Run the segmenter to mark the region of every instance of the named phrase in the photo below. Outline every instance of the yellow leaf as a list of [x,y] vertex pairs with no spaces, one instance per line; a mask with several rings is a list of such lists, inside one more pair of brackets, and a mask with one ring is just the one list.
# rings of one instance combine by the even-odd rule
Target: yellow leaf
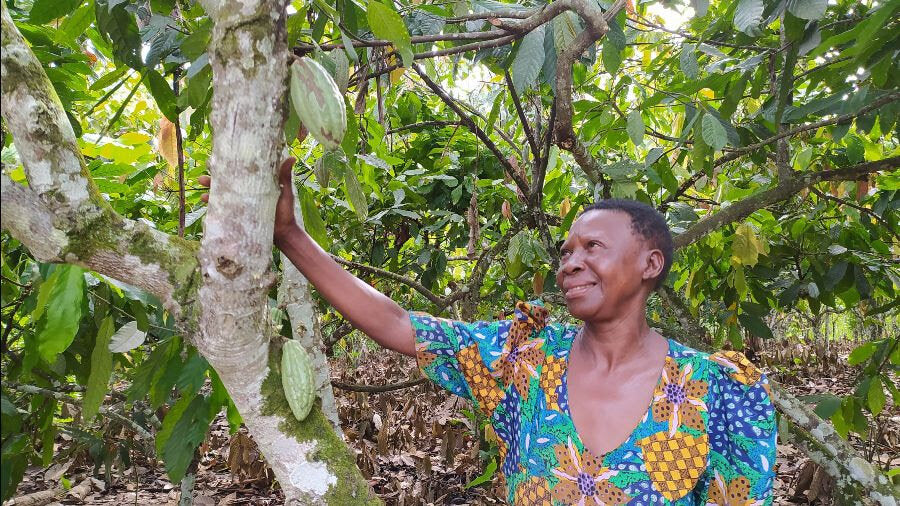
[[533,280],[533,290],[534,294],[538,296],[543,293],[544,285],[544,275],[539,272],[535,272]]
[[128,145],[135,145],[144,144],[152,138],[148,135],[143,133],[137,132],[129,132],[120,136],[118,140],[122,143]]
[[166,160],[170,167],[176,167],[178,163],[177,145],[176,138],[175,126],[172,122],[165,118],[160,118],[160,130],[157,135],[157,148],[160,155]]
[[642,53],[642,65],[646,67],[647,66],[649,66],[652,60],[652,54],[650,49],[644,49]]
[[709,88],[703,88],[699,90],[699,93],[703,96],[709,99],[714,99],[715,97],[715,92]]
[[[401,79],[404,74],[406,70],[404,67],[398,67],[390,72],[390,81],[392,85],[397,83]],[[399,62],[395,54],[392,54],[388,61],[389,65],[394,65],[399,63]]]
[[566,215],[567,216],[571,209],[571,204],[570,200],[567,196],[562,202],[560,206],[560,217],[564,219]]

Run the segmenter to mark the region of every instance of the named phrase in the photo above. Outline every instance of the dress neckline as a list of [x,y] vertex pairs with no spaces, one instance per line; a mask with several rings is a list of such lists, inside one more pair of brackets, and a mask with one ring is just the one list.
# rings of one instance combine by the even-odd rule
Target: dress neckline
[[629,433],[625,440],[609,451],[602,454],[595,452],[586,445],[580,434],[570,410],[570,399],[568,389],[568,382],[569,362],[574,342],[584,327],[578,327],[569,343],[565,358],[564,368],[561,378],[561,396],[567,401],[561,408],[563,414],[568,418],[571,423],[574,441],[582,453],[589,453],[599,458],[605,465],[608,457],[618,452],[633,442],[634,435],[647,420],[652,416],[651,412],[656,392],[661,388],[663,372],[666,366],[666,361],[670,358],[674,360],[674,342],[669,338],[665,338],[667,343],[667,351],[662,364],[660,366],[657,380],[644,413]]

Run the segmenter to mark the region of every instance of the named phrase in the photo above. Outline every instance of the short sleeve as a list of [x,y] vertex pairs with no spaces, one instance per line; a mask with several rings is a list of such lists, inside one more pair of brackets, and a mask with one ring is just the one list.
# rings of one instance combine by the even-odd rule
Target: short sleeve
[[503,396],[502,384],[496,376],[491,364],[500,356],[505,342],[509,334],[510,320],[504,320],[491,322],[479,321],[470,323],[435,317],[420,313],[409,313],[415,334],[416,344],[416,357],[419,368],[428,379],[452,393],[473,401],[488,412],[492,412]]
[[709,359],[716,363],[711,369],[711,384],[715,401],[710,408],[709,429],[711,448],[710,465],[707,470],[708,488],[707,504],[726,504],[727,500],[740,499],[742,504],[771,505],[775,473],[776,443],[777,426],[767,378],[739,352],[726,351],[711,355]]

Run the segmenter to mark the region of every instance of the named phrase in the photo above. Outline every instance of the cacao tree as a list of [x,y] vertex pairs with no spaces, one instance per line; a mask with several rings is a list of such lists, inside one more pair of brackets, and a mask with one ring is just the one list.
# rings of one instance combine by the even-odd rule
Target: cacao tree
[[[190,482],[195,454],[213,420],[223,409],[233,429],[246,424],[290,504],[351,504],[377,502],[341,437],[326,354],[340,339],[340,316],[313,296],[303,275],[271,248],[278,166],[288,154],[296,157],[297,215],[310,235],[343,264],[408,308],[467,319],[492,317],[518,299],[560,300],[553,282],[558,243],[584,204],[610,196],[642,199],[666,213],[679,254],[665,286],[651,302],[653,325],[700,348],[737,347],[773,337],[772,321],[781,314],[854,314],[870,329],[897,329],[900,182],[897,151],[897,2],[740,0],[643,3],[578,0],[521,3],[474,0],[423,2],[243,0],[8,0],[2,4],[2,207],[3,499],[12,496],[27,464],[50,464],[60,430],[104,448],[104,434],[124,429],[137,435],[132,447],[158,455],[173,482]],[[881,331],[847,358],[862,369],[853,395],[799,400],[783,387],[773,388],[783,434],[837,479],[839,493],[851,500],[888,504],[897,491],[886,474],[854,450],[846,438],[862,434],[900,398],[895,380],[900,361],[897,332]],[[282,349],[304,349],[302,392],[284,392]],[[205,172],[213,176],[207,205],[194,181]],[[295,416],[312,391],[316,399],[307,415]],[[125,379],[127,390],[111,389],[111,378]]]

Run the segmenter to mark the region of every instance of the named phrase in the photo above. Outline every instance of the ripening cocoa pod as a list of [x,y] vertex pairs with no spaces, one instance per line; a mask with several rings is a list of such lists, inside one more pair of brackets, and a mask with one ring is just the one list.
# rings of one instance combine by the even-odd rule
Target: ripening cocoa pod
[[306,351],[298,341],[291,339],[284,344],[282,351],[281,370],[282,382],[284,393],[293,414],[298,421],[304,420],[312,407],[316,395],[313,377],[313,370],[310,357]]
[[291,80],[290,87],[292,103],[303,125],[316,140],[328,151],[339,148],[345,132],[347,121],[344,100],[334,80],[327,70],[311,58],[303,57],[291,64]]
[[501,206],[501,212],[502,214],[507,220],[511,220],[513,215],[512,214],[510,203],[506,200],[504,200]]

